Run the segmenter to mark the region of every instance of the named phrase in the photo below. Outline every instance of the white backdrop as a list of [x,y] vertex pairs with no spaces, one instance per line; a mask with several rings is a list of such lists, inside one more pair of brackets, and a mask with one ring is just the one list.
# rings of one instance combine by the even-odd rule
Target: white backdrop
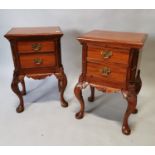
[[[0,10],[0,68],[1,72],[0,77],[0,124],[2,124],[0,127],[0,145],[17,145],[21,144],[26,145],[141,145],[155,145],[155,130],[154,97],[155,93],[154,89],[155,69],[155,10]],[[93,29],[98,29],[118,31],[139,32],[143,32],[148,34],[148,38],[144,47],[141,64],[141,75],[143,82],[143,87],[139,95],[139,100],[138,104],[139,114],[132,117],[131,119],[131,123],[135,129],[129,139],[121,135],[120,125],[122,116],[125,109],[121,105],[111,104],[111,102],[126,102],[122,99],[121,101],[116,94],[116,100],[110,100],[111,96],[108,104],[106,106],[108,107],[99,108],[98,111],[92,112],[94,107],[104,101],[104,97],[92,105],[88,105],[86,108],[89,114],[82,120],[77,122],[74,118],[74,114],[78,109],[79,107],[73,93],[73,89],[77,81],[81,71],[81,46],[76,39],[79,35]],[[27,139],[24,136],[21,130],[27,133],[28,137],[32,137],[32,131],[28,128],[28,134],[26,128],[31,126],[34,122],[34,120],[29,124],[23,124],[19,120],[23,117],[29,122],[30,116],[35,114],[35,111],[39,116],[35,118],[38,120],[40,115],[43,117],[45,111],[41,111],[45,106],[47,111],[52,105],[49,104],[55,99],[59,105],[58,98],[58,93],[54,93],[57,88],[56,79],[47,79],[40,81],[34,81],[26,78],[27,88],[28,92],[30,92],[25,99],[27,106],[26,111],[20,115],[15,114],[15,108],[18,102],[18,98],[11,92],[10,85],[12,79],[13,65],[9,42],[2,36],[12,27],[26,27],[29,26],[60,26],[64,34],[62,41],[62,59],[65,71],[68,78],[68,85],[65,93],[66,97],[70,104],[70,108],[66,109],[62,113],[58,104],[58,109],[57,117],[62,115],[64,120],[70,124],[69,120],[74,124],[72,129],[82,131],[76,136],[72,130],[71,134],[68,130],[68,136],[73,138],[62,137],[54,137],[58,141],[46,139],[42,140],[35,135],[33,140]],[[83,127],[88,122],[94,123],[93,127],[83,129]],[[93,128],[93,134],[96,134],[93,140],[89,140],[91,132],[89,133],[90,128]],[[101,124],[100,125],[106,129],[94,127],[97,119]],[[6,136],[7,129],[11,127],[14,131],[10,133],[10,136]],[[49,112],[48,117],[53,117],[52,114],[56,112],[55,107],[52,108],[52,113]],[[15,139],[14,135],[17,130],[20,136],[14,141],[10,139]],[[84,92],[85,100],[88,95],[89,89]],[[112,142],[110,138],[112,132],[115,138]],[[101,135],[107,136],[105,140],[101,139]],[[25,128],[18,129],[21,123]],[[115,137],[119,132],[121,139]],[[40,131],[33,130],[38,134],[44,131]],[[35,125],[41,128],[42,124],[37,124]],[[81,127],[77,126],[79,123],[83,123]],[[45,130],[49,135],[50,129]],[[77,137],[84,136],[82,140]],[[49,89],[53,89],[51,95]],[[38,102],[42,102],[45,104],[38,104]],[[108,129],[107,123],[111,125]],[[19,138],[24,137],[25,141]],[[12,123],[10,125],[10,119],[12,119]],[[101,133],[97,135],[96,131]],[[56,134],[62,134],[60,131]],[[54,133],[49,136],[53,137]],[[39,112],[35,110],[39,108]],[[87,131],[84,135],[83,131]],[[108,120],[115,120],[111,122]],[[49,85],[51,82],[51,88]],[[94,112],[95,116],[90,114],[93,114]],[[98,116],[101,116],[100,120]]]

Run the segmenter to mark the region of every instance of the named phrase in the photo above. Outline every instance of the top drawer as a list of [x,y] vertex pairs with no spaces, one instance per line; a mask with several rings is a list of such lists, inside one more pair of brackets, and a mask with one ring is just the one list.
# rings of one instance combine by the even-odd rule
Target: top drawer
[[92,60],[96,61],[96,60],[98,61],[105,62],[118,63],[128,65],[129,55],[129,50],[125,49],[110,48],[90,47],[92,46],[88,47],[88,51],[87,60],[90,61],[94,61]]
[[17,46],[19,53],[25,53],[40,52],[50,52],[55,51],[55,42],[53,41],[19,41],[17,44]]

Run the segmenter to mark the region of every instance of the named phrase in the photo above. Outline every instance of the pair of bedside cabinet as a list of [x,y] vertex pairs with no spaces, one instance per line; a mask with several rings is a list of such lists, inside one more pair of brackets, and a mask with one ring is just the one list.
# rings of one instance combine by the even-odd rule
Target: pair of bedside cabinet
[[[93,102],[95,98],[95,88],[101,91],[106,92],[116,92],[121,91],[128,104],[127,109],[125,113],[122,128],[122,132],[127,135],[131,134],[130,133],[130,128],[128,124],[128,119],[131,113],[137,113],[136,104],[137,106],[137,96],[141,88],[142,84],[140,76],[139,63],[140,61],[141,49],[143,46],[146,38],[146,34],[140,33],[114,32],[98,30],[95,30],[80,36],[78,39],[82,45],[82,72],[79,78],[79,80],[74,90],[75,95],[78,100],[80,104],[80,111],[76,114],[76,118],[79,119],[83,118],[85,106],[82,94],[82,89],[86,88],[89,84],[90,88],[91,94],[88,98],[89,102]],[[64,92],[67,85],[67,78],[64,71],[61,59],[61,45],[60,41],[63,34],[59,27],[34,27],[32,28],[12,28],[5,36],[10,42],[11,46],[13,59],[15,68],[13,76],[11,87],[14,93],[19,97],[20,103],[16,110],[18,113],[24,111],[24,106],[23,95],[26,95],[26,91],[24,79],[25,76],[35,79],[42,79],[48,76],[55,75],[58,80],[58,86],[60,93],[60,99],[62,107],[67,107],[68,105],[67,101],[64,98]],[[22,87],[22,91],[19,89],[18,84],[21,83]]]

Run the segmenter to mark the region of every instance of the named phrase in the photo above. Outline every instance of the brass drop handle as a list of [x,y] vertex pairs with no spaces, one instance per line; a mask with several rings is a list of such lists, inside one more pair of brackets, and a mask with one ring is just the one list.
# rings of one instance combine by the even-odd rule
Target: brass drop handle
[[106,67],[104,67],[100,70],[102,75],[107,76],[108,76],[111,72],[110,68]]
[[33,59],[34,64],[39,65],[43,63],[43,60],[39,58],[34,58],[36,59]]
[[112,51],[107,50],[105,51],[101,51],[101,54],[104,59],[107,59],[111,57],[112,55]]
[[34,51],[38,51],[41,50],[42,47],[40,43],[34,43],[33,45],[32,43],[32,48]]

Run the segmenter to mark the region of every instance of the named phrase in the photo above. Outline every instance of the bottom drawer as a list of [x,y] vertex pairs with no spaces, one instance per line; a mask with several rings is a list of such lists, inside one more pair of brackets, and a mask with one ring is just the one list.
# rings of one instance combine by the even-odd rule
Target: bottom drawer
[[55,54],[51,53],[49,54],[37,54],[21,55],[20,58],[20,63],[22,68],[31,68],[44,67],[48,67],[55,66],[56,64],[56,59]]
[[88,81],[94,82],[93,81],[96,83],[96,82],[102,84],[104,84],[108,83],[108,87],[110,84],[118,85],[116,84],[120,85],[117,87],[125,87],[126,83],[127,68],[125,67],[119,67],[115,65],[111,64],[99,64],[91,63],[87,63],[87,73],[86,73]]

